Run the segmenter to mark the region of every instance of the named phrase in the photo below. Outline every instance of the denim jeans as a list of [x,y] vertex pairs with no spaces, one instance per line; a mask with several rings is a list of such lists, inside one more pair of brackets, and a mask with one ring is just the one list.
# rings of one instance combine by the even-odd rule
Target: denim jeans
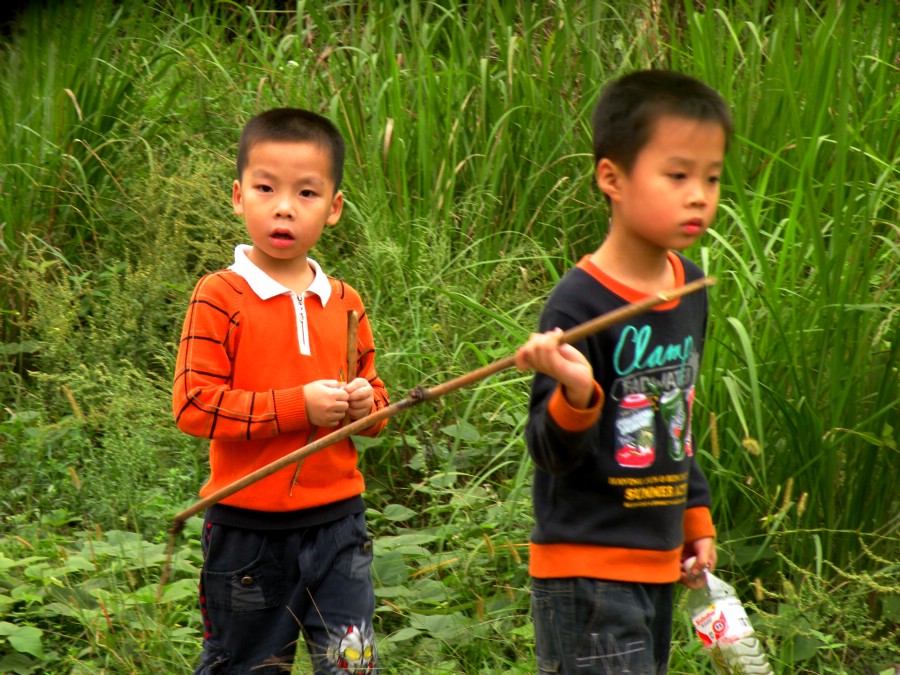
[[673,584],[646,584],[608,581],[586,578],[534,579],[531,603],[535,632],[538,673],[557,673],[567,675],[610,675],[627,673],[637,675],[656,675],[666,673],[671,641]]
[[299,636],[302,632],[317,674],[368,674],[376,669],[374,634],[371,622],[374,609],[374,592],[371,578],[372,542],[366,531],[364,514],[360,513],[318,526],[284,531],[247,530],[205,522],[201,541],[205,558],[201,575],[200,602],[205,628],[202,657],[194,675],[282,675],[290,670]]

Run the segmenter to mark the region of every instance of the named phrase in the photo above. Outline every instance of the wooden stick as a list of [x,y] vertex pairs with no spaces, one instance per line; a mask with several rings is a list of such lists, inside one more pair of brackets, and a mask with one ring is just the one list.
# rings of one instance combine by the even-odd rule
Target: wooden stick
[[[472,384],[515,365],[515,355],[513,354],[434,387],[426,389],[418,386],[411,390],[406,398],[344,426],[266,465],[208,496],[176,515],[170,528],[170,556],[174,546],[174,539],[183,529],[187,519],[246,487],[304,458],[377,423],[424,402],[434,400],[451,392]],[[644,313],[659,305],[700,290],[716,283],[715,277],[705,277],[673,290],[659,293],[600,316],[564,332],[560,337],[560,342],[571,344],[619,323]]]
[[[347,373],[346,382],[350,383],[356,378],[357,374],[359,316],[357,310],[348,310],[348,317],[347,357]],[[349,411],[343,422],[345,424],[350,422]]]

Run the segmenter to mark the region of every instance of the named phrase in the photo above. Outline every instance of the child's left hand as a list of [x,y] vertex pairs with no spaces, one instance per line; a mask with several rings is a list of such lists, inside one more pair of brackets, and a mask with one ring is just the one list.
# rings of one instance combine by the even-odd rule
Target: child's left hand
[[358,377],[346,384],[344,388],[349,396],[348,401],[349,406],[348,410],[348,414],[351,420],[357,420],[370,414],[374,403],[374,391],[369,382],[364,378]]
[[689,573],[682,569],[681,582],[689,588],[697,588],[702,586],[705,582],[703,571],[713,571],[717,560],[717,555],[714,537],[705,537],[694,541],[684,547],[681,558],[685,560],[691,557],[696,558]]

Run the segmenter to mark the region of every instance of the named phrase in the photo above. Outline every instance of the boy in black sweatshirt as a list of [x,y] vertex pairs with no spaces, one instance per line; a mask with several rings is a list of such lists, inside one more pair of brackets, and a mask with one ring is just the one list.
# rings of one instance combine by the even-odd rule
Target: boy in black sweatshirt
[[696,555],[695,573],[715,567],[716,558],[709,486],[696,461],[690,420],[707,322],[706,292],[687,295],[573,345],[559,344],[559,333],[631,302],[676,288],[703,276],[700,268],[679,253],[698,240],[710,225],[718,204],[720,175],[733,124],[719,93],[693,78],[673,72],[649,70],[623,76],[604,87],[593,114],[595,178],[611,209],[609,234],[595,252],[584,257],[555,287],[542,312],[539,331],[517,353],[517,367],[534,370],[526,444],[535,464],[533,495],[536,522],[531,539],[530,572],[533,579],[532,607],[539,672],[570,673],[666,673],[670,646],[674,582],[693,583],[681,569],[682,561]]

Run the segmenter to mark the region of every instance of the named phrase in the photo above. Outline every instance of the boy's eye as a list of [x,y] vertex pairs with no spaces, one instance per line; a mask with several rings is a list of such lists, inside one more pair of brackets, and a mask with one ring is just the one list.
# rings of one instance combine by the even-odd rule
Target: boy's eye
[[669,173],[669,177],[674,180],[683,180],[686,178],[686,174],[682,172],[671,172],[673,173]]
[[267,193],[272,191],[272,190],[271,186],[264,184],[260,184],[256,186],[256,189],[261,192]]
[[314,197],[316,193],[312,190],[308,189],[305,189],[300,191],[300,196],[305,198],[309,198]]
[[717,176],[710,176],[707,181],[711,184],[718,184],[720,181],[720,177],[716,175]]

